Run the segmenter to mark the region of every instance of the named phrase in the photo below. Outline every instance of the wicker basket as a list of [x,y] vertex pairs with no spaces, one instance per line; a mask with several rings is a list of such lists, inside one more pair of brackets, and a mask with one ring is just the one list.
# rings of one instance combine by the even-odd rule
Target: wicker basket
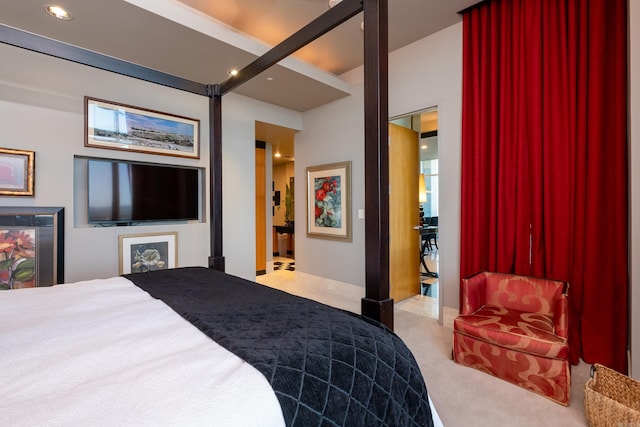
[[640,382],[609,368],[599,364],[594,364],[591,370],[591,378],[587,382],[584,390],[585,394],[584,399],[585,414],[590,427],[640,427]]

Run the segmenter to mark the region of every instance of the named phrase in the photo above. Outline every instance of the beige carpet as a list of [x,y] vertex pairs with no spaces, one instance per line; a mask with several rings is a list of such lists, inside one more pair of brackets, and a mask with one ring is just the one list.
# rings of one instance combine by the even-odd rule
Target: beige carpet
[[409,346],[417,359],[427,383],[428,390],[445,427],[470,426],[495,426],[526,427],[559,426],[566,427],[587,425],[584,415],[583,396],[583,388],[589,376],[590,366],[583,363],[572,368],[571,406],[566,407],[489,375],[454,363],[451,358],[452,329],[440,327],[435,320],[401,310],[395,310],[395,331]]
[[[445,427],[500,427],[504,426],[515,427],[563,427],[586,426],[583,402],[583,388],[589,376],[590,365],[582,363],[572,368],[571,406],[565,407],[538,395],[476,370],[456,364],[451,360],[452,329],[439,326],[436,320],[420,313],[415,307],[409,308],[405,301],[396,305],[394,320],[395,331],[411,349],[423,372],[429,393]],[[348,297],[338,295],[315,283],[295,281],[295,273],[287,271],[279,271],[256,278],[260,283],[346,310],[359,312],[360,298],[352,296]]]

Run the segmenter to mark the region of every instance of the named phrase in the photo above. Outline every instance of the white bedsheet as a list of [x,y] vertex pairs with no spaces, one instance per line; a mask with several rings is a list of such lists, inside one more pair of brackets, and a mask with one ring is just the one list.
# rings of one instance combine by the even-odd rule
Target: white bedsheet
[[45,288],[0,291],[0,426],[282,426],[284,422],[277,398],[264,376],[248,364],[207,337],[161,302],[153,299],[126,279],[117,277]]

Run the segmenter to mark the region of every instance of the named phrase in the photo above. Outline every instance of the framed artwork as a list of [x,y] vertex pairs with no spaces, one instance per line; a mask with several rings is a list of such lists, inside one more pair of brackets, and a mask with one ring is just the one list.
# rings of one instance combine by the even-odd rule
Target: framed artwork
[[177,245],[178,236],[177,232],[168,232],[166,233],[152,233],[125,235],[119,235],[119,274],[126,274],[176,268],[178,264]]
[[0,290],[50,286],[64,282],[64,207],[0,207]]
[[192,158],[199,159],[199,120],[103,100],[85,97],[85,146]]
[[2,148],[0,148],[0,196],[34,196],[34,178],[35,152],[31,151]]
[[312,237],[326,239],[348,241],[352,241],[351,224],[351,161],[308,167],[306,171],[307,177],[307,236]]

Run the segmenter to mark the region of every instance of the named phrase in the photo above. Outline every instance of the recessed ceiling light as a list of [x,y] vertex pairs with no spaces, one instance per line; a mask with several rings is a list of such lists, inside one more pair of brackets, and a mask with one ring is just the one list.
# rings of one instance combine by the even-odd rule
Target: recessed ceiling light
[[269,76],[269,77],[266,78],[267,81],[273,81],[274,79],[274,78]]
[[50,15],[58,19],[65,20],[71,20],[72,16],[70,12],[59,6],[55,5],[47,5],[46,8],[46,12]]
[[227,73],[228,75],[232,77],[237,75],[239,72],[238,70],[234,68],[235,69],[230,69]]

